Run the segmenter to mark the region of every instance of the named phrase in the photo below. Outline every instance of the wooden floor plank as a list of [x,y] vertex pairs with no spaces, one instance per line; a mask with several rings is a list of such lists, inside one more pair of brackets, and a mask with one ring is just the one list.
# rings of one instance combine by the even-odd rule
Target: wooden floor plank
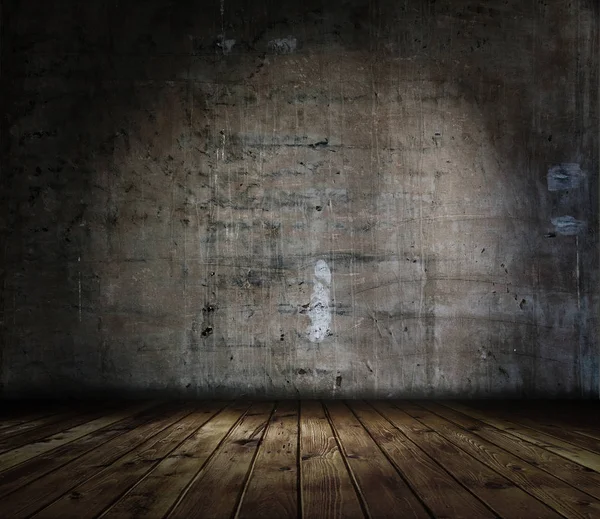
[[540,447],[597,472],[600,472],[600,455],[593,453],[589,450],[580,448],[553,436],[518,424],[507,419],[502,419],[490,411],[482,411],[460,403],[454,402],[444,402],[444,405],[480,420],[492,426]]
[[206,469],[199,474],[193,481],[169,515],[170,518],[178,518],[189,519],[196,518],[223,517],[230,518],[236,509],[243,489],[247,479],[249,470],[274,408],[274,403],[256,403],[250,409],[208,463]]
[[600,498],[600,474],[586,469],[580,465],[552,453],[542,448],[492,427],[478,420],[439,404],[431,402],[418,402],[420,406],[446,419],[509,452],[514,454],[528,463],[537,467],[596,498]]
[[0,439],[13,435],[33,427],[38,426],[39,422],[65,411],[64,406],[50,406],[43,409],[39,409],[35,411],[24,412],[16,416],[10,416],[0,418]]
[[339,441],[342,453],[357,483],[362,498],[371,517],[388,518],[405,517],[424,518],[429,517],[429,513],[410,487],[382,452],[362,425],[347,406],[342,401],[325,402],[325,407],[333,429]]
[[157,465],[144,479],[102,515],[103,519],[147,518],[151,519],[165,516],[175,503],[180,495],[192,480],[202,469],[207,461],[238,422],[249,407],[250,403],[238,403],[227,407],[205,424],[195,433]]
[[33,428],[29,430],[20,432],[0,440],[0,454],[4,453],[31,443],[46,439],[67,430],[103,416],[105,409],[97,407],[89,406],[92,408],[85,411],[75,409],[57,417],[54,416],[49,418],[49,422]]
[[75,460],[85,453],[89,452],[114,438],[134,429],[152,418],[156,412],[154,406],[150,407],[128,418],[103,429],[93,432],[78,440],[37,456],[5,471],[0,472],[0,498],[41,477]]
[[316,517],[428,517],[478,519],[494,517],[517,518],[600,517],[600,416],[591,416],[597,407],[589,403],[555,402],[360,401],[253,403],[182,402],[161,404],[114,402],[27,403],[0,409],[0,511],[0,517],[85,518],[233,517],[237,519]]
[[63,406],[50,408],[44,412],[35,413],[22,419],[19,418],[6,422],[7,426],[0,429],[0,442],[4,442],[8,438],[24,434],[40,428],[60,421],[73,415],[73,410]]
[[455,445],[484,463],[497,472],[559,513],[564,516],[577,518],[600,517],[600,502],[534,466],[525,462],[512,454],[437,415],[406,401],[398,404],[405,412],[440,434]]
[[353,401],[347,403],[366,429],[395,466],[404,476],[421,499],[436,517],[445,517],[471,519],[497,517],[482,502],[461,485],[430,457],[396,428],[372,407],[363,402]]
[[382,415],[442,466],[458,481],[492,509],[500,516],[508,519],[517,518],[560,518],[560,515],[518,487],[508,479],[457,447],[428,426],[423,424],[389,402],[377,401],[371,403]]
[[578,434],[572,430],[572,424],[556,422],[551,415],[539,415],[534,418],[530,414],[524,415],[517,403],[510,406],[496,406],[494,412],[499,416],[508,416],[514,422],[532,429],[548,434],[573,445],[593,452],[600,455],[600,440],[588,435],[582,435]]
[[79,484],[93,476],[137,446],[160,432],[190,412],[180,405],[171,405],[167,411],[164,406],[156,408],[154,418],[133,430],[116,437],[105,443],[96,449],[44,476],[35,480],[4,497],[1,502],[1,517],[5,519],[11,517],[22,517],[31,515],[43,508],[66,493]]
[[576,434],[589,437],[598,440],[600,440],[600,432],[586,430],[582,428],[576,428],[578,429],[573,429],[573,432]]
[[66,444],[73,442],[98,430],[102,429],[122,420],[133,414],[137,413],[153,404],[145,403],[111,413],[106,413],[91,421],[76,426],[46,438],[27,444],[4,453],[0,454],[0,471],[5,471],[32,458],[51,451]]
[[109,507],[130,488],[136,484],[140,479],[220,410],[225,405],[217,402],[193,405],[193,411],[140,445],[118,460],[83,483],[75,487],[68,493],[35,515],[36,519],[53,519],[59,517],[63,519],[79,519],[83,509],[88,517],[96,517]]
[[497,414],[502,411],[516,414],[558,426],[570,431],[579,430],[597,438],[600,434],[600,401],[583,401],[571,400],[567,401],[539,400],[531,401],[525,400],[505,402],[501,401],[471,401],[463,401],[463,403],[491,411]]
[[236,515],[237,519],[253,519],[259,517],[285,519],[296,519],[298,515],[298,434],[299,408],[297,401],[285,401],[278,404],[272,418],[255,461],[253,470]]
[[332,518],[361,518],[366,516],[354,486],[352,478],[346,467],[327,417],[321,403],[313,401],[301,402],[300,435],[300,467],[302,507],[303,517],[308,519],[313,517]]

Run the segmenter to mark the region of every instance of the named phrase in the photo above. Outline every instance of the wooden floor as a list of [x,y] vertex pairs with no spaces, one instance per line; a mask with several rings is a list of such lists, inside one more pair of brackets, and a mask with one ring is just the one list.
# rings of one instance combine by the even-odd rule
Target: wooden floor
[[39,405],[35,408],[4,404],[0,413],[0,517],[72,518],[101,517],[247,518],[408,517],[468,518],[497,517],[517,518],[600,517],[600,404],[594,403],[543,402],[357,401],[285,401],[281,402],[105,403]]

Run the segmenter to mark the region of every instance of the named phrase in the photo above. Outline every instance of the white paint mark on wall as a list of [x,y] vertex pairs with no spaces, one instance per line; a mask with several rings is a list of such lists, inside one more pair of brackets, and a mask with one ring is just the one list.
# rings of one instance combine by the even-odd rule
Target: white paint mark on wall
[[586,227],[586,222],[578,220],[571,216],[562,216],[560,217],[552,218],[551,221],[555,228],[556,233],[561,235],[572,236],[577,235],[584,231]]
[[550,167],[547,175],[548,189],[550,191],[558,191],[572,189],[579,187],[582,183],[584,178],[584,174],[581,169],[580,165],[576,163],[563,163]]
[[297,47],[297,39],[292,36],[288,36],[287,38],[275,39],[268,41],[268,49],[273,52],[277,54],[287,54],[291,53],[295,51]]
[[331,320],[330,294],[332,274],[330,269],[325,261],[320,260],[315,264],[313,289],[308,314],[311,321],[308,332],[309,338],[311,342],[320,342],[324,340],[330,332]]

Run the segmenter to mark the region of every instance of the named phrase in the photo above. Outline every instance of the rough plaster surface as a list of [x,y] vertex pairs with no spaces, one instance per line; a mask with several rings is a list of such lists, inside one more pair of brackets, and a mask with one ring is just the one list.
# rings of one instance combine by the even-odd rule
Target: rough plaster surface
[[[435,396],[493,397],[548,396],[598,396],[597,290],[598,54],[598,3],[581,0],[302,1],[58,1],[8,0],[2,9],[1,364],[0,379],[4,396],[81,394],[102,392],[137,395],[164,393],[194,396],[344,397]],[[570,189],[548,189],[548,172],[563,164],[580,173]],[[568,216],[586,225],[565,236],[554,228]],[[325,323],[326,333],[314,331],[316,322]]]

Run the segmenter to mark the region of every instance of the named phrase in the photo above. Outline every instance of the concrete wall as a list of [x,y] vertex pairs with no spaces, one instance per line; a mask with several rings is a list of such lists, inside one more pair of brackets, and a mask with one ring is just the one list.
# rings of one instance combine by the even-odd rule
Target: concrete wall
[[2,279],[1,380],[4,396],[110,393],[141,395],[320,397],[463,396],[467,397],[598,396],[597,288],[598,284],[598,3],[593,0],[281,1],[268,0],[150,1],[7,0],[2,10]]

